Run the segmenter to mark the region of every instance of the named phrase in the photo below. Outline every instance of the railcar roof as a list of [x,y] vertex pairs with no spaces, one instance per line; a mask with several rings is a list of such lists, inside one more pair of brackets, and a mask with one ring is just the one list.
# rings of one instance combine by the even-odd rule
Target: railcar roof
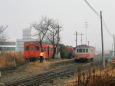
[[76,47],[90,47],[95,48],[93,46],[85,45],[79,45]]
[[[35,42],[33,43],[38,42],[39,44],[39,41],[28,41],[23,43],[28,43]],[[53,45],[51,43],[42,42],[42,44],[44,44]],[[59,45],[58,44],[58,46],[59,46]]]
[[[24,43],[33,42],[40,42],[38,41],[28,41]],[[42,42],[42,44],[52,44],[50,43]]]

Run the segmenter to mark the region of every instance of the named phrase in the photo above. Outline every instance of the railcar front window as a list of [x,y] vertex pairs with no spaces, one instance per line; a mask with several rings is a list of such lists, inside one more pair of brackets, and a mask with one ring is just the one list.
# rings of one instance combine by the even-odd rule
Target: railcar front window
[[35,50],[38,51],[39,50],[39,46],[35,46]]
[[29,46],[26,46],[25,49],[25,51],[29,51]]
[[86,52],[88,52],[88,49],[86,49]]
[[82,49],[79,49],[79,52],[82,53]]

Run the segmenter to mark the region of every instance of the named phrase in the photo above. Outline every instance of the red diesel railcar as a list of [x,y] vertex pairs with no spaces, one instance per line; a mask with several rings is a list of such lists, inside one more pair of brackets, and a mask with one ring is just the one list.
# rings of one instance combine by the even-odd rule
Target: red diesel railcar
[[68,52],[73,51],[75,49],[72,47],[67,47]]
[[[32,41],[30,42],[25,42],[24,45],[24,58],[27,59],[31,59],[29,60],[34,59],[38,58],[39,60],[41,50],[40,46],[40,42],[36,42]],[[54,57],[53,56],[54,50],[54,48],[57,54],[58,52],[58,47],[54,46],[53,48],[53,45],[49,44],[47,44],[43,43],[42,45],[44,53],[44,58],[46,59]]]
[[78,59],[85,60],[85,61],[89,60],[93,60],[93,59],[95,56],[95,48],[91,46],[85,45],[80,45],[78,46],[77,46],[75,51],[74,54],[75,58]]

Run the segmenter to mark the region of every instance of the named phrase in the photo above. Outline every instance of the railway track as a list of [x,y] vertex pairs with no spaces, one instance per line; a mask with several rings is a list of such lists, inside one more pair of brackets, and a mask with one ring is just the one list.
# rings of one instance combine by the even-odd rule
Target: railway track
[[73,74],[76,70],[77,72],[76,67],[77,66],[79,66],[84,64],[85,63],[81,63],[77,64],[79,63],[75,63],[69,66],[65,67],[64,67],[60,69],[57,69],[53,71],[38,75],[27,79],[21,79],[17,81],[5,83],[4,82],[5,86],[37,86],[42,83],[47,82],[52,82],[55,78],[67,76]]
[[[85,70],[89,69],[90,66],[88,66],[92,64],[88,63],[87,64],[85,63],[75,63],[71,65],[63,68],[59,69],[49,72],[35,76],[27,79],[22,79],[17,81],[6,83],[3,84],[6,86],[38,86],[43,83],[47,83],[52,82],[57,78],[62,77],[67,77],[74,74],[74,73],[78,71],[77,67],[82,67],[80,66],[84,67],[82,71],[87,71]],[[96,67],[97,63],[95,62],[96,63],[92,63],[95,64]]]
[[11,81],[9,82],[0,83],[0,86],[38,86],[44,83],[53,83],[54,80],[55,82],[56,78],[61,78],[70,76],[74,74],[74,73],[78,73],[79,70],[77,69],[82,66],[81,72],[82,71],[83,72],[90,69],[92,67],[89,65],[93,64],[93,68],[94,66],[97,67],[98,67],[97,64],[100,65],[100,62],[99,61],[95,61],[92,63],[75,63],[68,66],[64,67],[60,69],[56,69],[49,72],[43,73],[44,74],[35,75],[29,78],[23,78],[23,77],[17,80],[12,80],[14,81],[9,80]]

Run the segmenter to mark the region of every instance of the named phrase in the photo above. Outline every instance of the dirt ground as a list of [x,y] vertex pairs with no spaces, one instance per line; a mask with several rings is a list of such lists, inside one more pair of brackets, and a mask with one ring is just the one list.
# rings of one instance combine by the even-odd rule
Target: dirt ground
[[45,60],[44,61],[43,63],[38,62],[40,61],[31,62],[25,69],[25,71],[32,72],[36,74],[41,74],[39,73],[47,72],[43,69],[45,68],[51,64],[54,63],[62,61],[69,61],[69,59],[65,59],[61,60],[60,59],[56,59],[56,60],[49,61]]

